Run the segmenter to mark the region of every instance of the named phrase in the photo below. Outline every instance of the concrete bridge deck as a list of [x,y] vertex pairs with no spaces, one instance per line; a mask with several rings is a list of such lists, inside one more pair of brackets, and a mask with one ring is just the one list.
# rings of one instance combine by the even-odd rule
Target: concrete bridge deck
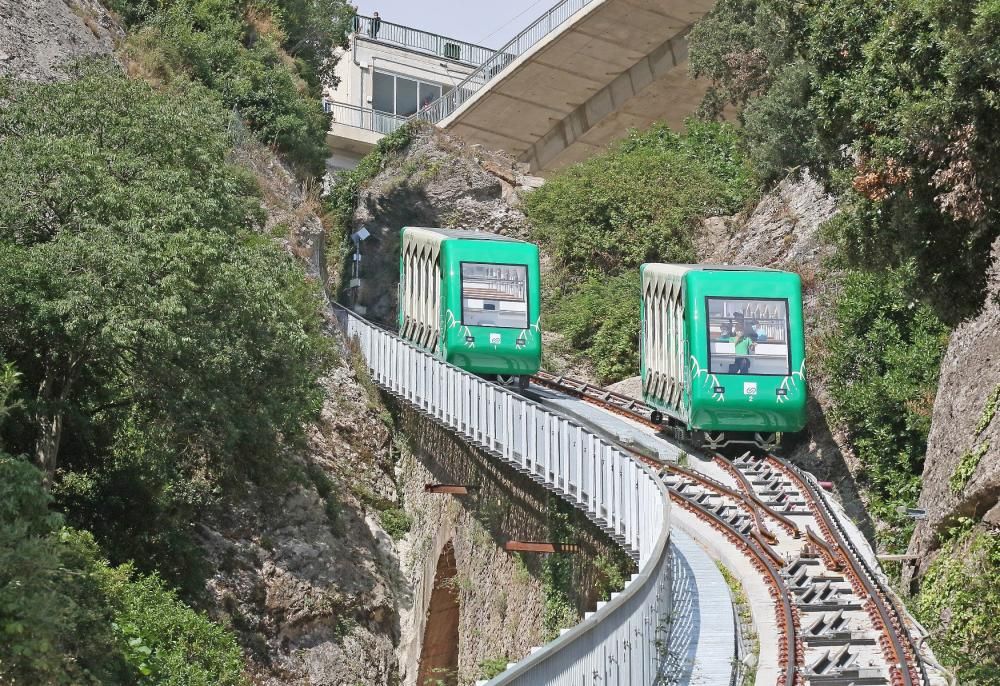
[[590,157],[633,128],[643,128],[658,120],[676,127],[694,112],[707,86],[687,75],[687,35],[692,25],[714,6],[714,0],[591,0],[490,77],[489,70],[498,67],[491,60],[479,68],[484,73],[469,76],[476,92],[437,124],[473,143],[509,152],[539,173],[554,170]]

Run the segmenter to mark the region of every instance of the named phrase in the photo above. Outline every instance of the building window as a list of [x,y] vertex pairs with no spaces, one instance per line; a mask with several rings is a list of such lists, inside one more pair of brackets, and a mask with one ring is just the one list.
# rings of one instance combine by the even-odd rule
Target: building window
[[395,79],[392,75],[375,72],[373,76],[373,109],[383,112],[391,113],[395,112],[395,98],[394,94],[395,84]]
[[375,71],[373,75],[373,85],[372,108],[377,111],[400,116],[409,116],[440,97],[442,92],[441,86],[393,74]]

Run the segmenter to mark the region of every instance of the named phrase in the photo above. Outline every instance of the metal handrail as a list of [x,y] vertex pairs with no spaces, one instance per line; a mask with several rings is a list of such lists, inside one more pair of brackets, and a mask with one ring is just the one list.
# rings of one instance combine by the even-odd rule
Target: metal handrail
[[394,132],[406,123],[407,117],[383,112],[369,108],[365,108],[353,105],[325,100],[323,102],[324,111],[332,115],[332,123],[338,123],[383,134],[388,134]]
[[504,388],[444,362],[398,336],[379,327],[335,304],[334,311],[348,339],[354,339],[374,382],[493,457],[528,476],[586,514],[637,560],[640,571],[627,582],[625,588],[572,628],[492,679],[487,686],[577,685],[598,675],[605,684],[654,684],[659,666],[666,659],[671,599],[668,545],[670,505],[665,485],[640,461],[568,418]]
[[519,57],[547,36],[552,33],[577,12],[600,0],[563,0],[544,14],[487,59],[475,70],[452,90],[444,94],[425,109],[413,114],[410,118],[437,123],[449,116]]
[[398,46],[460,63],[477,66],[483,63],[493,55],[494,49],[473,44],[445,36],[381,20],[376,27],[373,17],[355,16],[354,30],[355,36],[381,43]]

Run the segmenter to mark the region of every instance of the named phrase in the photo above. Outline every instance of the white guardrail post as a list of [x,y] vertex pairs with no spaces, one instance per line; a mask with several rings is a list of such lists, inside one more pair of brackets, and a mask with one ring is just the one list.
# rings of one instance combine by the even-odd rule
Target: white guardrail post
[[541,647],[488,682],[488,686],[627,686],[654,685],[667,657],[671,592],[668,546],[670,504],[666,488],[647,467],[579,425],[523,397],[441,361],[404,340],[335,305],[336,314],[348,338],[357,340],[373,380],[381,387],[412,404],[422,412],[555,493],[585,513],[638,562],[639,570],[611,600],[553,641]]

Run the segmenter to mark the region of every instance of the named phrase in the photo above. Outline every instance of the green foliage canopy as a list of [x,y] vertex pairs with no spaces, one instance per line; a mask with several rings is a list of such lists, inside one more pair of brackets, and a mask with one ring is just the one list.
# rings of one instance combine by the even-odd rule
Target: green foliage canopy
[[259,474],[269,469],[282,444],[301,434],[301,421],[319,406],[318,375],[330,360],[316,291],[293,260],[269,240],[250,230],[261,217],[255,187],[245,174],[226,163],[225,116],[202,87],[189,86],[182,98],[156,94],[147,86],[110,73],[94,72],[73,83],[7,87],[10,97],[0,109],[0,316],[7,324],[0,332],[0,354],[23,374],[23,407],[5,429],[7,449],[32,454],[51,477],[62,466],[56,489],[78,524],[93,528],[103,542],[117,541],[111,552],[117,562],[134,557],[144,569],[160,569],[176,580],[193,569],[189,556],[164,541],[182,538],[193,513],[235,475]]
[[741,148],[740,133],[732,126],[691,121],[681,134],[662,124],[643,132],[634,132],[607,152],[553,175],[544,186],[527,196],[524,207],[533,227],[533,237],[553,256],[560,279],[550,279],[546,285],[546,326],[562,333],[570,347],[590,357],[602,381],[612,381],[638,373],[639,292],[638,267],[644,262],[686,262],[694,260],[693,236],[698,221],[706,215],[735,213],[753,194],[756,188]]
[[16,683],[117,685],[142,684],[151,686],[212,685],[238,686],[245,683],[242,673],[242,653],[233,636],[181,603],[157,576],[136,577],[128,566],[110,568],[101,558],[91,535],[63,527],[62,517],[49,511],[51,498],[42,487],[42,472],[25,462],[0,453],[0,635],[0,678]]
[[880,521],[891,524],[882,540],[894,548],[905,548],[910,523],[894,509],[899,505],[912,505],[919,495],[922,467],[940,363],[947,344],[948,330],[931,308],[908,295],[907,288],[913,277],[912,271],[900,270],[883,274],[849,273],[835,307],[836,331],[825,342],[825,363],[830,391],[837,400],[836,414],[849,428],[854,449],[863,466],[862,477],[871,495],[871,511]]
[[914,287],[951,324],[976,310],[991,242],[997,234],[1000,191],[1000,99],[997,95],[1000,73],[1000,1],[992,0],[956,3],[945,0],[826,0],[810,3],[790,3],[779,0],[722,0],[691,33],[691,65],[693,74],[709,78],[714,83],[704,105],[706,115],[718,115],[727,103],[738,107],[756,172],[766,179],[782,177],[789,168],[805,165],[824,176],[846,199],[836,235],[839,246],[854,265],[872,269],[893,268],[912,263],[916,267]]

